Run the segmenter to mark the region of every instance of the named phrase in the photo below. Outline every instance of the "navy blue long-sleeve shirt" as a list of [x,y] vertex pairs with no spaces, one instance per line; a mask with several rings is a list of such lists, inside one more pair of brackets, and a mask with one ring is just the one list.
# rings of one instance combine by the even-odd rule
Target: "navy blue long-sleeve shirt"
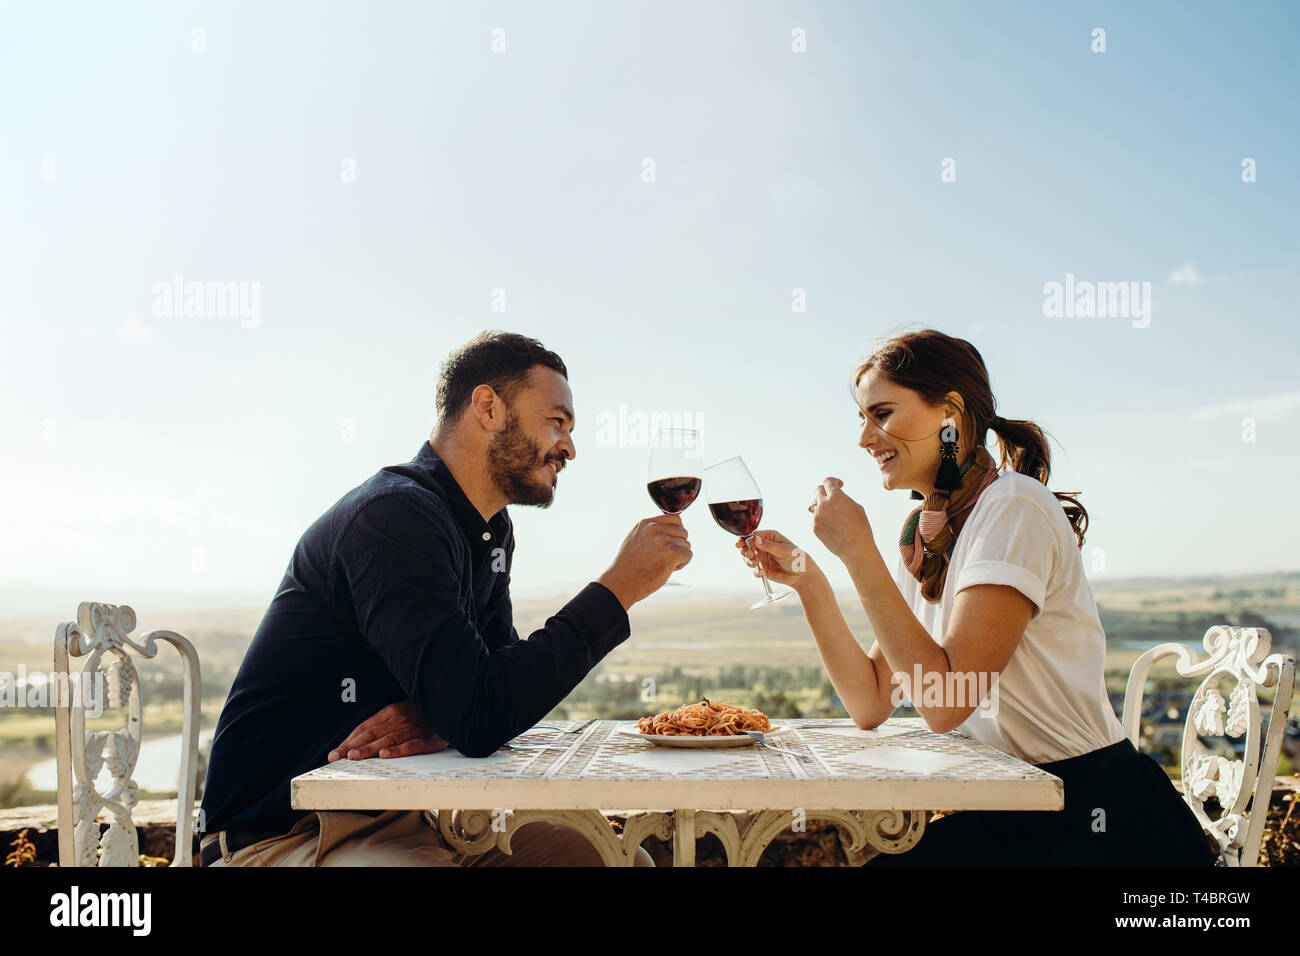
[[289,780],[320,765],[356,726],[389,704],[410,698],[438,734],[467,756],[487,756],[552,710],[606,654],[630,635],[627,613],[612,592],[594,580],[525,641],[514,629],[509,591],[515,538],[506,508],[485,522],[427,441],[410,463],[386,467],[339,500],[304,533],[293,553],[287,572],[247,651],[219,719],[210,754],[202,806],[206,834],[231,827],[287,830],[304,812],[290,808]]

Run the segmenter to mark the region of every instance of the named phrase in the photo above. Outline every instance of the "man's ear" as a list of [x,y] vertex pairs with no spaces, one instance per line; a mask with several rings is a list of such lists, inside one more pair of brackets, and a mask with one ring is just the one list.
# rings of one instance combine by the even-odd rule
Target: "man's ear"
[[495,433],[503,427],[505,422],[505,406],[499,395],[489,385],[479,385],[473,391],[470,401],[470,411],[484,430]]

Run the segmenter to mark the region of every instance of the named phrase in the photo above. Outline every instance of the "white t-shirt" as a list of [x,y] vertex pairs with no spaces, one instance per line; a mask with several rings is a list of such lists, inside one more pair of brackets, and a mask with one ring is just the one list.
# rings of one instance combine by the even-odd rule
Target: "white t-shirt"
[[931,604],[921,596],[919,582],[905,570],[900,554],[895,577],[901,592],[931,636],[942,646],[958,591],[976,584],[1011,585],[1033,602],[1035,611],[1014,653],[996,682],[996,709],[988,694],[957,731],[1030,763],[1041,764],[1080,755],[1122,741],[1125,735],[1107,696],[1104,680],[1106,639],[1083,567],[1077,540],[1059,500],[1035,478],[1007,470],[984,490],[959,532],[939,603]]

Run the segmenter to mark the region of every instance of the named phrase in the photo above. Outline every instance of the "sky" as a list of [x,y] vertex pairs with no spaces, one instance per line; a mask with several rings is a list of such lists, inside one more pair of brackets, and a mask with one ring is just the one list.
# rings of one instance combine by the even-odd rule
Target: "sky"
[[[708,463],[742,454],[764,492],[765,523],[804,545],[843,589],[849,576],[813,537],[807,506],[822,479],[835,475],[864,507],[891,568],[910,495],[883,490],[877,466],[860,448],[849,373],[887,335],[929,326],[973,342],[987,362],[999,415],[1036,420],[1053,438],[1052,490],[1078,491],[1092,518],[1082,556],[1089,578],[1294,570],[1300,519],[1288,500],[1300,468],[1297,442],[1300,161],[1300,5],[1204,3],[565,3],[0,3],[0,595],[12,608],[46,588],[119,603],[158,589],[210,603],[237,595],[270,600],[298,537],[330,504],[384,466],[411,460],[433,427],[436,377],[446,353],[485,328],[529,333],[565,358],[575,399],[577,450],[550,509],[513,507],[517,595],[570,594],[605,570],[633,523],[655,513],[644,488],[648,449],[608,424],[659,411],[699,425]],[[697,589],[762,590],[703,506],[684,513],[695,556],[682,579]],[[1050,315],[1049,284],[1136,283],[1128,313]],[[189,312],[164,292],[178,281],[245,295]]]

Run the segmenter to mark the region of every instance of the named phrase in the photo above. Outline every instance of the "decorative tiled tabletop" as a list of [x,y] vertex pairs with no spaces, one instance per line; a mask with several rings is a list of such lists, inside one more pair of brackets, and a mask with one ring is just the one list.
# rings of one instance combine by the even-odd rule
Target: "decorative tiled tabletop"
[[[855,844],[868,843],[882,852],[903,852],[919,841],[927,810],[1060,810],[1064,804],[1061,779],[958,733],[934,734],[920,718],[893,718],[871,730],[859,730],[849,719],[774,720],[786,730],[768,737],[773,745],[807,755],[808,762],[758,745],[712,751],[667,748],[618,732],[628,721],[596,721],[575,734],[565,733],[567,722],[544,722],[487,758],[468,758],[453,750],[402,758],[335,761],[292,780],[292,806],[303,810],[476,808],[437,813],[444,835],[473,854],[497,845],[508,852],[510,833],[531,820],[552,819],[583,829],[594,842],[604,843],[602,808],[635,808],[623,839],[601,849],[608,863],[628,863],[637,843],[651,832],[673,836],[678,864],[692,862],[695,831],[716,832],[734,863],[755,862],[762,847],[793,818],[825,817],[854,832]],[[742,833],[717,810],[760,811]]]

